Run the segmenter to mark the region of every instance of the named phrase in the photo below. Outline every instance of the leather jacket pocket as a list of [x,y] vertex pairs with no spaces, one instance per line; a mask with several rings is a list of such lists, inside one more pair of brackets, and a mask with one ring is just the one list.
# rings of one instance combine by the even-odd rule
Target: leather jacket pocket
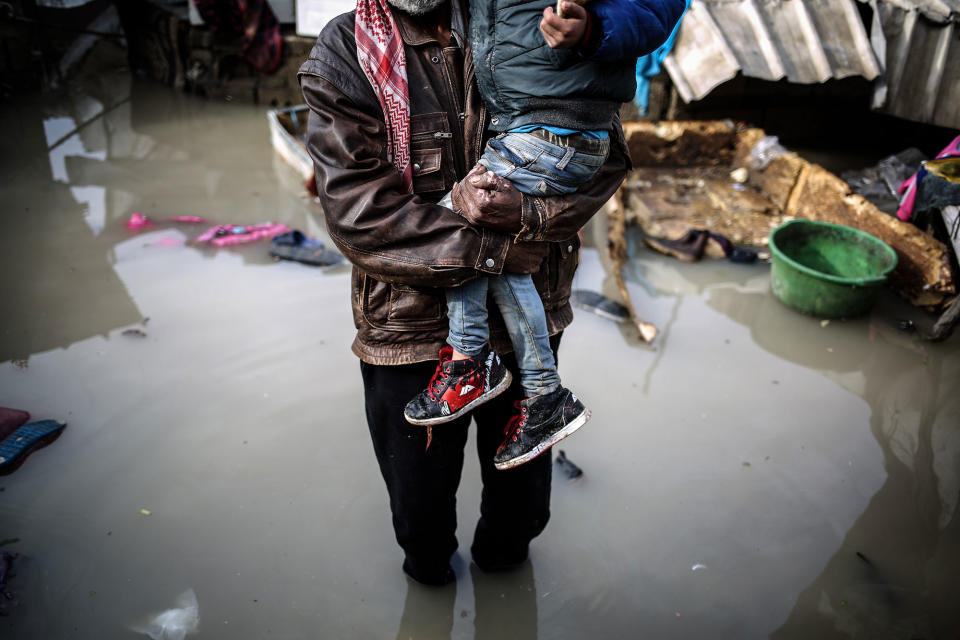
[[385,283],[363,274],[360,290],[360,306],[363,317],[374,328],[391,331],[420,331],[439,328],[446,324],[445,305],[442,289],[431,289],[412,287],[406,285]]
[[411,156],[414,192],[420,193],[443,190],[444,186],[443,175],[441,171],[442,157],[442,148],[429,148],[427,149],[411,149]]
[[570,295],[573,277],[579,263],[579,250],[581,245],[579,236],[576,235],[566,241],[551,243],[550,252],[548,258],[539,272],[534,275],[534,280],[541,294],[546,307],[554,308],[566,302]]
[[452,136],[446,114],[441,112],[412,115],[410,126],[411,137],[410,142],[411,160],[413,172],[413,186],[415,194],[449,190],[452,186],[452,181],[447,186],[445,178],[445,173],[451,173]]

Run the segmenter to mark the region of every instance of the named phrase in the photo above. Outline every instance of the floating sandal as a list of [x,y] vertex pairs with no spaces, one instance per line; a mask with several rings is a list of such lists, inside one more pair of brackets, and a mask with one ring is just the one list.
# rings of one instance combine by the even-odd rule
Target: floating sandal
[[343,261],[343,256],[335,251],[327,249],[323,243],[317,240],[309,238],[298,230],[294,230],[274,237],[271,242],[270,255],[276,258],[295,261],[314,266],[333,266]]
[[0,443],[0,475],[6,475],[16,470],[30,454],[55,440],[60,434],[67,424],[54,420],[45,420],[20,426]]
[[570,302],[575,306],[589,311],[601,317],[617,322],[624,322],[630,319],[629,310],[623,305],[596,292],[587,290],[578,289],[572,291],[570,298]]

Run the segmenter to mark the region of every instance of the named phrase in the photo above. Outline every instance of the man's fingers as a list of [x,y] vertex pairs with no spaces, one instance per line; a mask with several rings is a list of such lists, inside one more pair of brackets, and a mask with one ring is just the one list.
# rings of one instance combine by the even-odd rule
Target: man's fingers
[[484,171],[483,173],[479,172],[467,177],[471,185],[477,188],[490,191],[496,190],[501,187],[499,181],[498,183],[499,176],[492,172]]

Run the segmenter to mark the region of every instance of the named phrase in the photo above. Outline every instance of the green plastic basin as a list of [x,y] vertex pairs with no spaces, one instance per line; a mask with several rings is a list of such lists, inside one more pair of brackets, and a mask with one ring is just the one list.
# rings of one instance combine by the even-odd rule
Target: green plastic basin
[[897,266],[897,255],[886,243],[863,231],[839,225],[798,219],[784,223],[771,232],[769,242],[772,256],[771,287],[775,296],[789,306],[805,314],[828,318],[852,317],[869,311],[888,275]]

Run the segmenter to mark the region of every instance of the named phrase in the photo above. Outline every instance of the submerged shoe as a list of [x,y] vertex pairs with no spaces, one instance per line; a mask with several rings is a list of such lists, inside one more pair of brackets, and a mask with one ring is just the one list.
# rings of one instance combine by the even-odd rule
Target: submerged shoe
[[326,248],[322,242],[308,237],[298,230],[292,231],[276,236],[272,239],[269,254],[274,258],[294,261],[315,266],[332,266],[341,263],[344,259],[342,255]]
[[676,240],[670,240],[662,238],[644,237],[644,242],[651,248],[659,252],[676,258],[685,262],[698,262],[703,255],[710,233],[705,230],[690,229],[684,236]]
[[506,437],[493,458],[497,469],[502,470],[511,469],[535,458],[585,424],[590,419],[591,413],[574,394],[564,387],[559,387],[555,392],[522,400],[515,403],[519,413],[510,419],[505,431]]
[[510,386],[512,377],[496,353],[488,349],[476,357],[456,361],[452,360],[453,348],[445,345],[440,352],[440,362],[434,375],[426,389],[407,404],[404,414],[407,421],[413,424],[427,426],[453,421],[478,406],[497,396]]

